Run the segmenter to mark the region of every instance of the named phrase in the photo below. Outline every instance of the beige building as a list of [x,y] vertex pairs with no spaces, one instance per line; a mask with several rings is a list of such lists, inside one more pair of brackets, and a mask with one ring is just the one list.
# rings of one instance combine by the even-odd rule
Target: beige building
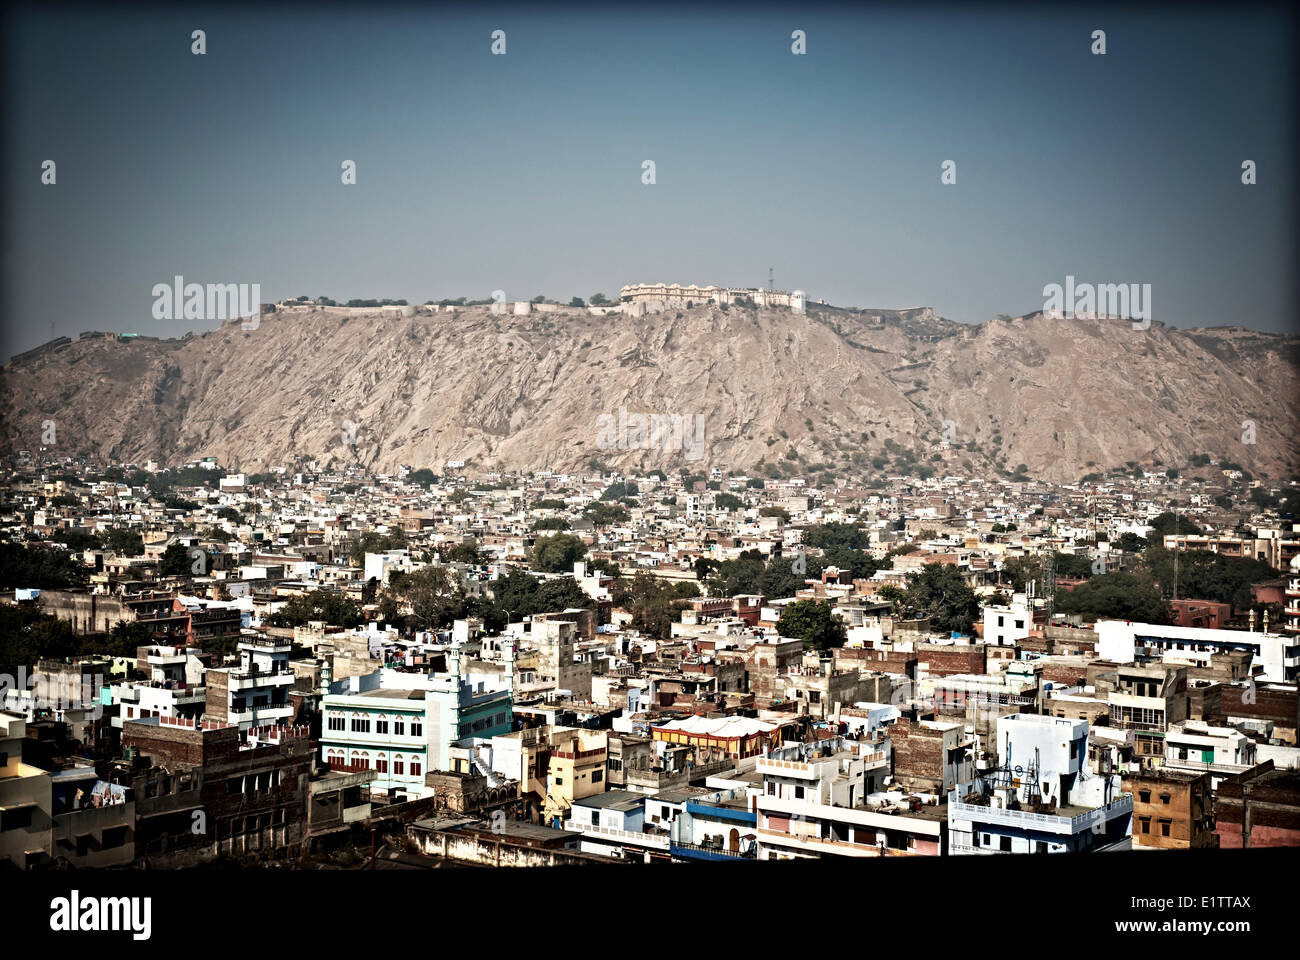
[[744,300],[750,301],[756,306],[791,307],[793,294],[786,291],[769,291],[758,288],[722,288],[711,285],[706,286],[656,283],[652,284],[639,283],[623,287],[620,293],[620,301],[627,304],[642,302],[659,302],[668,306],[679,307],[709,303],[729,304]]

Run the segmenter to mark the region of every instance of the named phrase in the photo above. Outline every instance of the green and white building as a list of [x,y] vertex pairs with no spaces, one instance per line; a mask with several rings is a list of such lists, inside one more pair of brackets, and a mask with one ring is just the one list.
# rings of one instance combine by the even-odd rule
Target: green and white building
[[513,684],[513,656],[504,670],[474,669],[485,665],[462,661],[458,647],[448,651],[448,672],[435,674],[385,669],[331,683],[322,699],[321,759],[333,769],[375,771],[372,792],[419,797],[431,792],[425,785],[426,773],[451,769],[448,750],[458,741],[502,735],[512,730]]

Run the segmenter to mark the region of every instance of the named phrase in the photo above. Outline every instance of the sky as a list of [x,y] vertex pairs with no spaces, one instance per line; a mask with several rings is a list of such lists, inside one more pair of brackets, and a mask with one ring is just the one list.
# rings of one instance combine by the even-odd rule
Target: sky
[[[1152,319],[1178,327],[1233,324],[1296,333],[1295,22],[1277,7],[1022,8],[654,5],[230,7],[179,11],[154,7],[11,7],[4,22],[2,357],[84,329],[173,336],[219,322],[154,319],[154,285],[164,282],[259,283],[263,302],[297,295],[403,299],[584,297],[639,281],[758,286],[768,282],[843,306],[925,307],[967,324],[1041,309],[1048,283],[1151,283]],[[1255,160],[1257,183],[1242,185],[1242,161]],[[1106,30],[1106,55],[1092,54],[1094,29]],[[206,53],[191,53],[193,29],[205,30]],[[792,31],[805,31],[806,54],[792,54]],[[356,184],[342,184],[343,161],[356,162]],[[55,160],[55,184],[41,183],[43,161]],[[505,30],[506,54],[490,52],[496,29]],[[945,160],[955,162],[956,183],[940,182]],[[655,183],[642,183],[645,160],[654,161]]]

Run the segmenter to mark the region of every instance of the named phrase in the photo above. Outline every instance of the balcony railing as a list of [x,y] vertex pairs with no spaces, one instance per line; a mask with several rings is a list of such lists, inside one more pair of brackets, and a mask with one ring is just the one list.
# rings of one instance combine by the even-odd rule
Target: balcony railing
[[640,846],[648,846],[660,849],[667,849],[671,842],[670,837],[665,834],[639,833],[589,824],[583,824],[575,820],[572,819],[565,821],[565,830],[616,840],[620,840]]
[[744,851],[733,850],[725,847],[712,845],[705,845],[675,841],[670,841],[670,852],[676,854],[680,851],[685,851],[684,855],[689,857],[693,853],[700,854],[709,859],[730,859],[751,860],[757,858],[757,844],[752,844]]

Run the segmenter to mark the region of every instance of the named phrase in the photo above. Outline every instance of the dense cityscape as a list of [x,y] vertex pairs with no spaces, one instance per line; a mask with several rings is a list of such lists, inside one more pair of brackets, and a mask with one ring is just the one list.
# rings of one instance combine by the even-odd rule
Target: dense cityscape
[[329,868],[900,857],[1299,845],[1300,532],[1293,519],[1297,482],[1269,482],[1206,455],[1186,465],[1140,464],[1074,484],[887,475],[820,483],[709,472],[473,475],[461,463],[374,476],[302,461],[256,474],[228,473],[213,457],[182,464],[97,464],[23,450],[7,464],[0,513],[0,660],[6,767],[0,781],[0,861],[23,869],[273,863]]

